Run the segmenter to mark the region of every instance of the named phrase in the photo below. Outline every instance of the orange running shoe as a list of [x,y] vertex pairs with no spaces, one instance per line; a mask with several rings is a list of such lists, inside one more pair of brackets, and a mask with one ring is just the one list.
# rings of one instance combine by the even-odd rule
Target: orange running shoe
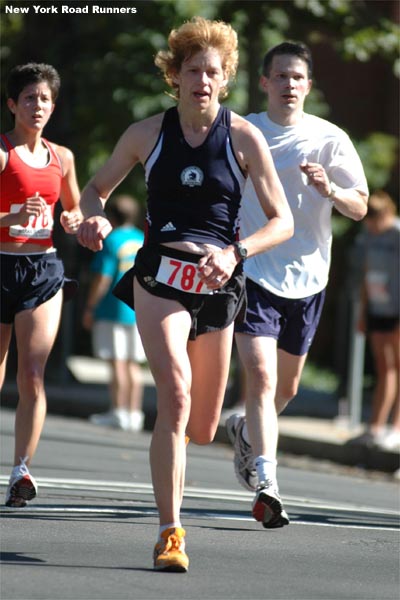
[[189,559],[185,551],[185,543],[184,539],[185,535],[185,530],[182,528],[170,528],[161,533],[161,540],[159,540],[155,546],[153,555],[154,561],[154,570],[173,572],[188,572]]

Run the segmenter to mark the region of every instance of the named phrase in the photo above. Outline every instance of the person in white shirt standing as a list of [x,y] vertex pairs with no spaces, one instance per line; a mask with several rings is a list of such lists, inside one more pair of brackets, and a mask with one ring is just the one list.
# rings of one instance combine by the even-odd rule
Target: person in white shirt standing
[[[250,258],[244,262],[248,302],[245,322],[235,327],[235,337],[240,358],[246,371],[246,417],[234,413],[226,422],[228,435],[235,449],[234,466],[239,481],[245,488],[256,492],[252,510],[254,518],[266,528],[282,527],[290,522],[281,500],[276,477],[278,432],[278,415],[296,395],[305,361],[320,319],[329,274],[332,238],[331,219],[333,207],[343,215],[357,221],[362,219],[367,212],[368,188],[361,161],[348,135],[332,123],[304,112],[304,104],[312,85],[312,59],[310,51],[304,44],[290,41],[271,48],[265,55],[260,83],[268,98],[267,112],[247,115],[247,119],[261,130],[268,142],[277,171],[282,183],[294,217],[295,229],[293,237],[270,251]],[[249,181],[245,189],[241,211],[241,236],[246,237],[259,228],[266,219]]]

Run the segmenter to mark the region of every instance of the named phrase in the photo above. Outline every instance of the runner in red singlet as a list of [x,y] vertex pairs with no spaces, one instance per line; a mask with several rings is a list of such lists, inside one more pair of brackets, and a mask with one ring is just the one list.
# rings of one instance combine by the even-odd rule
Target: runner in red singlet
[[53,112],[61,80],[56,70],[50,65],[31,63],[13,68],[9,76],[7,105],[14,118],[14,128],[0,137],[0,177],[1,191],[0,218],[1,308],[0,331],[0,387],[4,381],[7,357],[13,328],[15,332],[18,355],[17,381],[19,397],[16,412],[14,465],[6,494],[6,506],[21,507],[37,495],[37,485],[28,468],[38,445],[46,413],[46,399],[44,387],[44,372],[47,360],[55,340],[60,320],[63,290],[77,285],[65,278],[63,263],[57,256],[52,240],[55,203],[60,199],[64,210],[61,215],[61,224],[67,233],[76,233],[82,219],[79,207],[79,191],[72,152],[67,148],[49,142],[42,137],[42,133]]

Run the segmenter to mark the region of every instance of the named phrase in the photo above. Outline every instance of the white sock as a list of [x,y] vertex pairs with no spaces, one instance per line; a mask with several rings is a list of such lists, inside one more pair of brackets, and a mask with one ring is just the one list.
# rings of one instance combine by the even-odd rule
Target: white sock
[[173,522],[159,527],[159,540],[161,540],[161,534],[165,531],[170,528],[181,528],[182,526],[180,522]]
[[277,461],[269,459],[265,456],[262,455],[255,458],[254,463],[258,478],[260,483],[269,480],[276,484],[276,475]]
[[[254,466],[257,472],[258,478],[260,483],[267,480],[272,480],[276,485],[276,475],[277,461],[274,459],[272,460],[263,455],[260,455],[254,459]],[[251,446],[248,433],[247,422],[245,422],[241,433],[242,437],[247,444]]]

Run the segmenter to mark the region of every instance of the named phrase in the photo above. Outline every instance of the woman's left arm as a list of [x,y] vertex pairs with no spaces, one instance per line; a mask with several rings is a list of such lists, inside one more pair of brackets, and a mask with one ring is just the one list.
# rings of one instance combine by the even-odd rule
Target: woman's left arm
[[[293,236],[294,228],[293,217],[282,186],[274,166],[268,144],[260,131],[253,125],[236,115],[232,122],[232,140],[236,156],[243,171],[249,175],[255,188],[260,204],[268,220],[264,225],[250,236],[240,239],[241,245],[247,250],[247,258],[269,250]],[[230,277],[235,267],[241,259],[237,252],[235,245],[231,244],[222,250],[212,252],[202,257],[198,262],[199,275],[208,287],[216,287],[215,283],[224,284]]]
[[254,186],[258,199],[263,210],[268,219],[267,223],[254,233],[245,239],[241,239],[241,243],[245,246],[249,257],[269,250],[293,236],[294,227],[293,217],[281,183],[274,165],[269,147],[261,131],[250,123],[241,118],[238,123],[236,139],[240,150],[237,154],[243,170],[247,172]]

